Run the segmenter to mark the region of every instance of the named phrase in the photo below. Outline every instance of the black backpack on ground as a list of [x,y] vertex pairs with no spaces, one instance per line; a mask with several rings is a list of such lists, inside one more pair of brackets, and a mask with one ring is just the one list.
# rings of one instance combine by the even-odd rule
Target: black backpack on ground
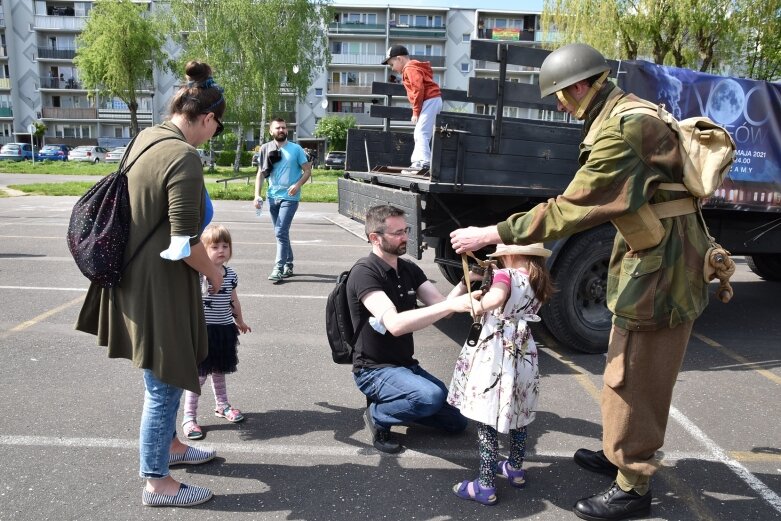
[[136,138],[134,137],[127,149],[117,170],[96,183],[76,202],[73,208],[67,233],[68,247],[80,271],[91,281],[102,287],[108,288],[117,286],[125,269],[162,222],[158,223],[129,259],[123,264],[124,254],[129,238],[131,215],[127,173],[137,160],[142,155],[153,146],[167,139],[182,139],[175,136],[161,138],[147,145],[129,165],[125,166],[126,159],[129,155]]
[[326,307],[326,331],[334,362],[338,364],[353,364],[354,346],[360,332],[367,320],[368,316],[359,321],[357,327],[353,327],[347,296],[347,282],[350,272],[362,261],[360,260],[348,271],[344,271],[337,277],[336,284],[327,298]]

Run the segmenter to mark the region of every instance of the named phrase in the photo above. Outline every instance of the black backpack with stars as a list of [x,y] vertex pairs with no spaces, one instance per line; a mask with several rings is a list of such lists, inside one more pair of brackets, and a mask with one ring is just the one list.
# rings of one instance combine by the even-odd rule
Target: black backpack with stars
[[110,288],[118,285],[124,271],[143,246],[163,221],[159,223],[142,242],[127,262],[123,262],[125,250],[129,239],[131,215],[127,173],[141,155],[159,142],[170,139],[182,139],[176,136],[162,138],[147,145],[129,165],[125,166],[125,161],[131,150],[136,138],[134,137],[127,149],[117,170],[96,183],[74,204],[67,232],[67,241],[68,247],[79,269],[89,280],[102,287]]

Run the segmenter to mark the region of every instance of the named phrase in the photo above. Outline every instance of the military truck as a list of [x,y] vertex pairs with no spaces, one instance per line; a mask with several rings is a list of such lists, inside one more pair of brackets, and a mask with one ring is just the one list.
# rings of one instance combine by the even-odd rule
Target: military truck
[[[386,103],[372,105],[371,115],[385,118],[384,130],[353,129],[349,130],[345,175],[338,183],[340,213],[361,222],[369,206],[389,203],[405,209],[411,230],[407,253],[419,259],[425,249],[432,249],[443,276],[453,284],[462,276],[462,263],[451,247],[448,234],[457,227],[491,225],[563,192],[576,171],[578,150],[583,127],[577,122],[505,117],[504,107],[517,107],[529,114],[556,110],[554,99],[540,99],[538,84],[506,81],[508,67],[539,67],[549,51],[507,42],[475,40],[471,44],[471,59],[498,63],[498,79],[470,78],[467,92],[443,90],[443,99],[496,107],[494,115],[442,111],[437,117],[430,170],[422,174],[405,174],[400,167],[408,165],[414,141],[410,132],[390,131],[390,120],[409,121],[412,109],[394,105],[394,99],[406,96],[401,84],[373,83],[373,95],[385,97]],[[736,163],[719,191],[704,204],[704,214],[712,235],[734,255],[744,255],[751,269],[766,280],[781,280],[781,131],[775,118],[781,113],[781,87],[775,84],[701,74],[640,62],[611,62],[613,77],[623,89],[664,105],[679,118],[705,113],[728,128],[738,144]],[[610,223],[546,245],[554,251],[548,263],[559,290],[542,311],[545,339],[586,352],[605,352],[612,318],[606,306],[607,269],[615,231]]]

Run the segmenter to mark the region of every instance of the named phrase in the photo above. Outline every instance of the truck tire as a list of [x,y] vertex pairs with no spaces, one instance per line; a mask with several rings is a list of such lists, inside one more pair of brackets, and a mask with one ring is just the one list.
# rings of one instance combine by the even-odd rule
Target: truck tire
[[458,262],[458,266],[436,262],[444,278],[453,285],[455,285],[459,283],[463,274],[463,269],[461,266],[461,259],[460,255],[456,254],[449,241],[449,236],[446,241],[445,239],[440,240],[436,248],[436,258],[441,259]]
[[551,271],[557,291],[541,311],[546,328],[559,340],[560,344],[586,353],[604,353],[607,349],[612,316],[606,305],[608,267],[615,231],[612,227],[604,226],[581,233],[569,239],[556,259]]
[[781,254],[759,254],[757,255],[747,256],[746,259],[749,269],[763,279],[770,281],[781,281]]

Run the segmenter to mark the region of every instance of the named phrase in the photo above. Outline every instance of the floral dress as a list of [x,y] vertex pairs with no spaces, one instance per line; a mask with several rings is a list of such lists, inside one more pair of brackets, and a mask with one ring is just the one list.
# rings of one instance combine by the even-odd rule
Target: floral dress
[[539,390],[538,352],[527,322],[540,321],[536,313],[541,306],[535,297],[526,272],[520,269],[503,269],[498,272],[494,278],[509,283],[510,293],[505,305],[483,316],[481,333],[477,344],[472,348],[465,343],[455,365],[453,377],[449,390],[448,403],[458,408],[464,416],[493,427],[499,432],[506,433],[511,429],[518,429],[534,421]]

